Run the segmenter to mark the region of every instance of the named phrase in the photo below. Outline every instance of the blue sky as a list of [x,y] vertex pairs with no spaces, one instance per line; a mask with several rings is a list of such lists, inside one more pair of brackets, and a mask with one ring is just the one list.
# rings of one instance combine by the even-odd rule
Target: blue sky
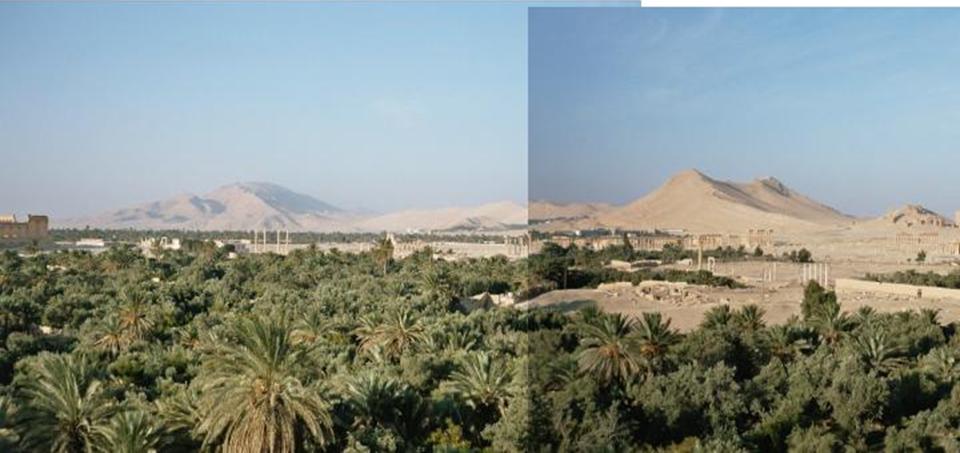
[[772,174],[797,191],[856,215],[877,215],[903,203],[918,202],[952,217],[960,202],[960,10],[634,9],[532,9],[529,21],[529,158],[531,199],[625,202],[649,192],[678,170],[696,167],[719,179],[745,181]]
[[516,4],[361,3],[355,4],[285,3],[108,3],[0,4],[0,212],[47,213],[62,218],[163,198],[184,192],[203,193],[224,184],[249,180],[274,182],[347,208],[388,210],[526,199],[526,5]]

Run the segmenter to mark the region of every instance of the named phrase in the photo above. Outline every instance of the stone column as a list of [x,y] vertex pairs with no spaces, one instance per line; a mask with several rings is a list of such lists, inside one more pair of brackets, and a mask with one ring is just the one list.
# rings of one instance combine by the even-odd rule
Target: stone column
[[703,248],[702,243],[702,239],[698,237],[698,271],[702,270]]

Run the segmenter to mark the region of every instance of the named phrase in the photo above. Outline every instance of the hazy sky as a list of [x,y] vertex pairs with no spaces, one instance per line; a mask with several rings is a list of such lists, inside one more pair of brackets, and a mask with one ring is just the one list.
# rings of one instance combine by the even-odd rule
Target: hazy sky
[[697,168],[719,179],[747,181],[759,176],[774,175],[792,188],[854,215],[874,215],[908,202],[920,202],[951,217],[960,204],[960,10],[604,9],[533,9],[530,14],[529,47],[530,199],[624,202],[647,193],[680,169]]
[[286,3],[110,3],[0,5],[0,212],[45,213],[61,218],[165,198],[184,192],[203,193],[227,183],[250,180],[275,182],[343,207],[382,210],[526,199],[526,5],[514,4],[366,3],[354,4]]

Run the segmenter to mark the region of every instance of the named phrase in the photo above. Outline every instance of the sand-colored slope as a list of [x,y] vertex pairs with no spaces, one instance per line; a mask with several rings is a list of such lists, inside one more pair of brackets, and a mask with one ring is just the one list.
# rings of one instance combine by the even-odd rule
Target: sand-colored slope
[[763,209],[815,223],[826,225],[840,224],[845,225],[851,222],[854,218],[840,212],[835,209],[811,199],[790,189],[775,178],[770,177],[756,180],[748,184],[739,185],[742,190],[755,200],[763,204]]
[[354,225],[357,229],[365,231],[445,230],[494,230],[518,228],[527,224],[527,208],[512,202],[498,202],[472,207],[457,207],[428,210],[410,210],[391,213],[359,221]]
[[580,225],[637,229],[684,229],[695,232],[719,232],[742,233],[751,228],[770,228],[780,231],[809,231],[831,227],[849,225],[853,219],[829,207],[814,201],[791,190],[775,179],[769,178],[746,183],[737,183],[717,181],[695,170],[687,170],[676,175],[655,191],[646,196],[620,208],[603,213]]
[[611,205],[603,203],[557,203],[546,201],[534,201],[529,204],[529,219],[541,221],[557,219],[580,219],[595,216],[603,212],[607,212],[613,208]]

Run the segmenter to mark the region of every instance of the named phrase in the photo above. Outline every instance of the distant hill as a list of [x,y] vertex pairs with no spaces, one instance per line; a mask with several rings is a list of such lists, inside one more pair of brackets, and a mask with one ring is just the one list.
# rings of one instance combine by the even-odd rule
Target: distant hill
[[425,230],[450,231],[503,230],[521,228],[525,228],[527,223],[527,208],[512,202],[498,202],[472,207],[465,207],[445,208],[429,210],[410,210],[391,213],[362,220],[356,223],[357,228],[364,231],[386,231]]
[[859,230],[882,230],[886,231],[897,230],[917,229],[924,230],[935,230],[941,228],[951,228],[956,227],[955,222],[935,212],[920,205],[914,204],[909,204],[902,207],[891,210],[883,216],[864,222],[857,226]]
[[514,228],[526,224],[526,208],[510,202],[495,203],[474,207],[405,211],[379,215],[362,212],[347,211],[310,196],[295,192],[276,184],[261,182],[246,182],[223,186],[203,196],[187,194],[167,199],[80,218],[55,221],[53,227],[92,227],[118,229],[246,230],[261,229],[287,229],[292,231],[343,232],[428,230],[496,230]]
[[675,175],[655,191],[628,204],[599,212],[582,220],[568,223],[565,227],[580,228],[606,227],[636,229],[684,229],[695,232],[719,232],[742,233],[751,228],[770,228],[782,231],[816,229],[831,226],[850,225],[854,218],[796,192],[774,178],[765,178],[746,183],[718,181],[696,170],[687,170]]
[[547,201],[534,201],[529,204],[529,217],[531,221],[566,220],[574,220],[587,218],[612,209],[611,204],[599,203],[555,203]]
[[190,194],[182,195],[166,200],[153,202],[100,214],[94,216],[57,222],[58,225],[82,227],[87,226],[106,228],[214,230],[288,229],[296,231],[307,230],[331,230],[350,222],[352,216],[343,210],[307,195],[297,193],[276,184],[257,182],[247,182],[223,186],[208,194],[200,196]]

